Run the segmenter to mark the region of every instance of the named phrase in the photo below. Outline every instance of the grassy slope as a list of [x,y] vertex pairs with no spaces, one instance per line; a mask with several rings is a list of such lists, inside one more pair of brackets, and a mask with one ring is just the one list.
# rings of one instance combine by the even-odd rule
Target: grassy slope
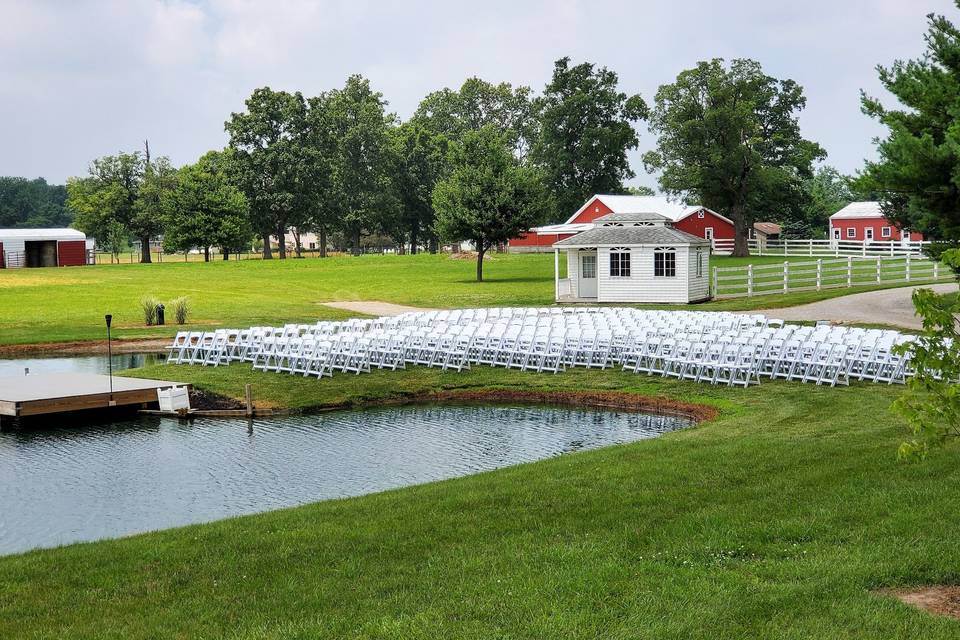
[[782,383],[742,391],[651,379],[610,371],[572,371],[555,376],[481,369],[460,374],[418,369],[317,381],[254,373],[244,366],[216,370],[173,367],[143,371],[145,375],[194,379],[214,391],[235,393],[250,379],[264,401],[313,405],[446,387],[619,388],[715,404],[722,409],[718,420],[655,440],[571,455],[466,478],[130,538],[0,558],[0,637],[115,637],[636,638],[956,638],[960,625],[869,594],[875,587],[958,581],[960,549],[955,539],[960,473],[955,445],[920,466],[895,463],[893,453],[904,426],[886,410],[898,389],[880,386],[833,389]]
[[[177,327],[143,328],[138,302],[146,293],[167,300],[186,294],[194,305],[191,320],[195,327],[244,326],[344,317],[348,314],[318,304],[328,300],[378,300],[429,307],[540,305],[553,303],[553,255],[499,255],[485,267],[488,282],[475,283],[473,261],[452,260],[445,256],[370,256],[321,259],[195,263],[169,262],[147,265],[104,265],[88,268],[28,270],[0,270],[0,345],[98,339],[103,337],[103,314],[114,313],[117,338],[129,338],[172,335]],[[787,306],[847,294],[851,290],[834,290],[721,301],[698,306],[703,309],[738,310]],[[714,257],[713,264],[740,264],[742,260]],[[751,258],[755,262],[780,262],[783,258]]]

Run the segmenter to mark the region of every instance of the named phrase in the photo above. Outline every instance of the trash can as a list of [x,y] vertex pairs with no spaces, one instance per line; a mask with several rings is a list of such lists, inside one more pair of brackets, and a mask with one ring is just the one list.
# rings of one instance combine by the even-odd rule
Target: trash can
[[164,310],[165,308],[163,304],[159,304],[156,308],[156,321],[157,325],[164,325],[165,321]]

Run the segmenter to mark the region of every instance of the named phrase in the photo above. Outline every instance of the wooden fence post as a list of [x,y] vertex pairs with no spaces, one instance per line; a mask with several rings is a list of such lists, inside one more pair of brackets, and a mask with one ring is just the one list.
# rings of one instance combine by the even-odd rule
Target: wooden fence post
[[818,291],[821,290],[822,284],[822,259],[817,259],[816,282],[816,287]]
[[848,255],[847,260],[847,286],[848,288],[852,286],[853,266],[853,257]]
[[938,262],[934,261],[933,264],[933,278],[934,280],[938,279]]
[[753,293],[753,265],[749,263],[747,271],[748,272],[747,287],[747,293],[748,297],[752,297]]
[[784,260],[783,267],[783,291],[785,294],[789,292],[789,262]]
[[911,279],[911,257],[909,253],[906,255],[905,268],[906,280],[908,283]]
[[877,256],[876,261],[876,282],[881,284],[882,258],[879,256]]
[[808,244],[809,251],[809,255],[812,256],[813,256],[813,238],[809,239],[809,246]]

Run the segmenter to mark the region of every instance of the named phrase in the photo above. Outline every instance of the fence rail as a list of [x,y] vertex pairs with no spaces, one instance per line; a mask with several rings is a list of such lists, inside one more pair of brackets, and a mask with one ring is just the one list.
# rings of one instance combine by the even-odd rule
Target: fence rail
[[743,297],[835,288],[918,282],[946,281],[952,279],[952,272],[937,262],[925,259],[916,259],[909,255],[903,256],[866,258],[849,256],[845,258],[797,262],[786,261],[781,264],[749,265],[734,267],[714,267],[712,277],[712,288],[714,297],[722,298]]
[[[865,257],[884,256],[895,257],[900,256],[923,257],[923,247],[931,243],[924,241],[864,241],[819,239],[769,240],[749,239],[748,244],[751,255],[807,256],[814,257]],[[712,246],[715,254],[730,254],[734,250],[734,239],[712,239]]]

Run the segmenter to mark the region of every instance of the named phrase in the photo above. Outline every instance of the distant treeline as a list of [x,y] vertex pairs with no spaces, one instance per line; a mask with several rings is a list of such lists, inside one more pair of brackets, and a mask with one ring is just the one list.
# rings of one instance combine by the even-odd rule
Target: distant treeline
[[67,191],[64,185],[50,185],[43,178],[29,179],[18,177],[0,177],[0,228],[37,228],[66,227],[70,225],[73,219],[72,213],[66,206]]

